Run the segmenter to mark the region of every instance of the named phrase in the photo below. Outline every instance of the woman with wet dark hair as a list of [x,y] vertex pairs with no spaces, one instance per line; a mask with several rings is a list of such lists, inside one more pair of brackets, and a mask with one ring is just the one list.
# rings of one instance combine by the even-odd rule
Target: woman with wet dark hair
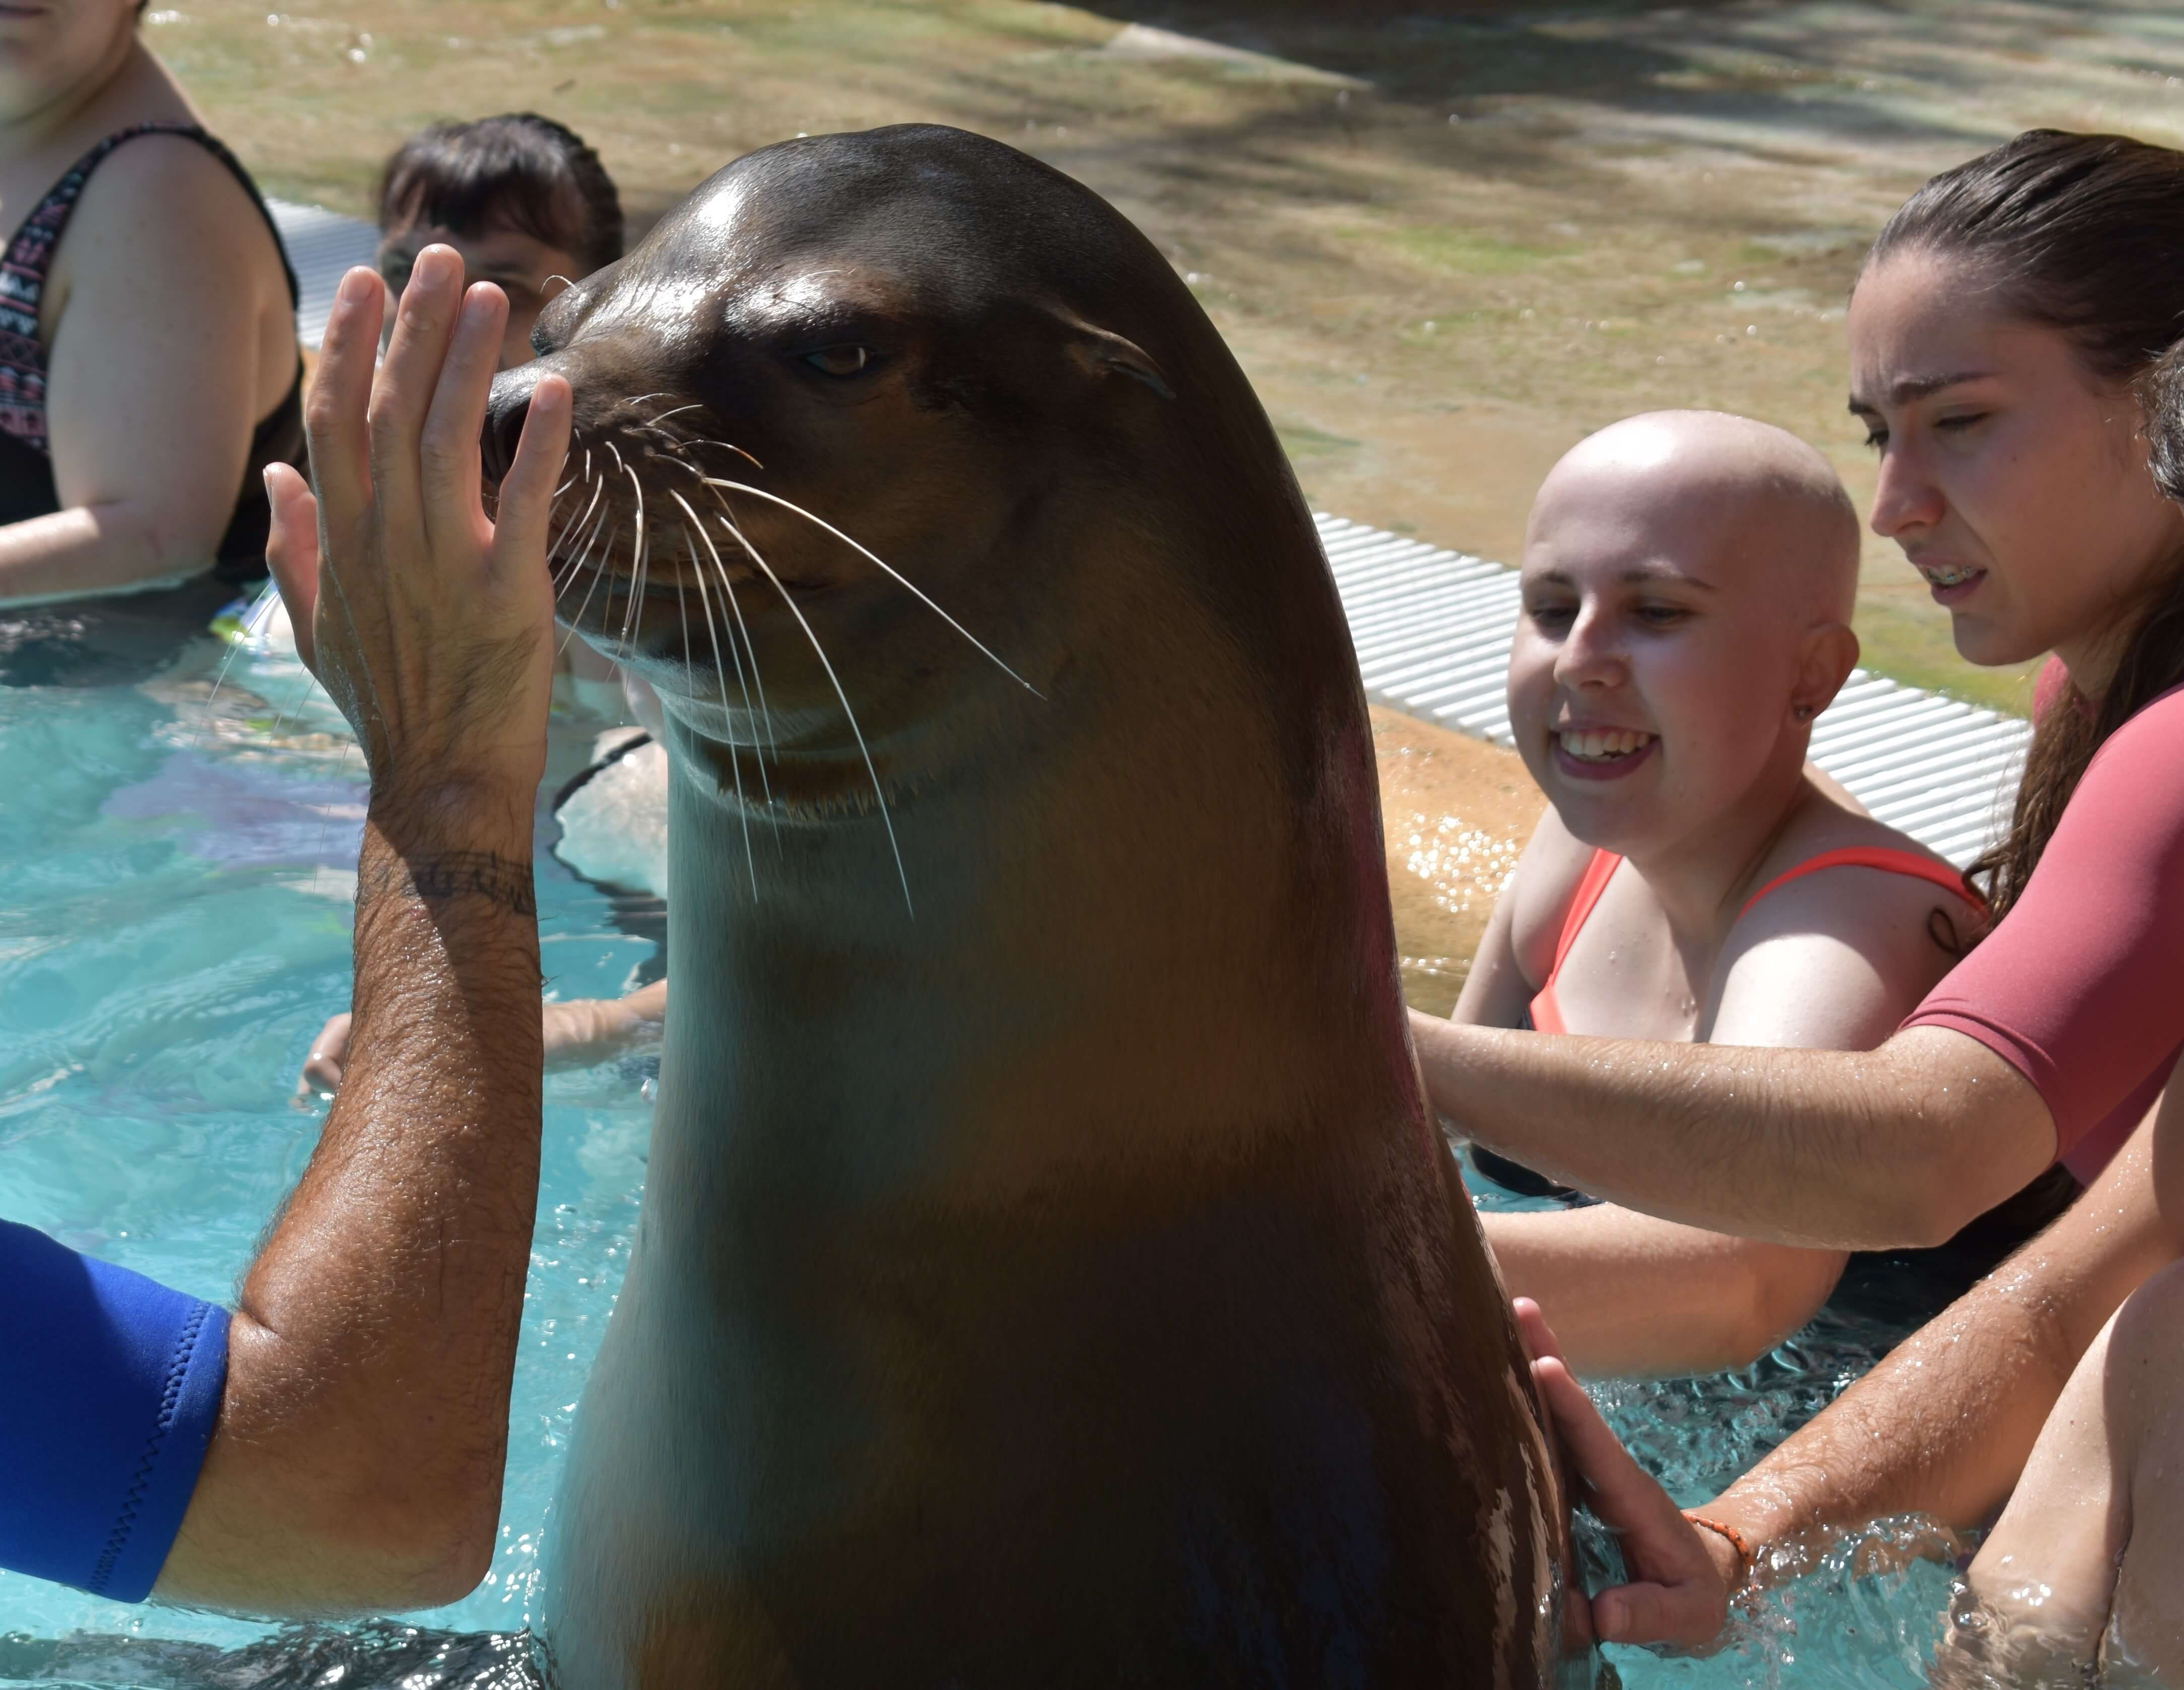
[[568,127],[535,113],[520,113],[432,125],[408,140],[390,157],[382,172],[378,200],[381,240],[376,265],[393,297],[399,298],[418,253],[434,242],[455,247],[472,279],[493,281],[508,295],[510,312],[499,366],[504,370],[531,359],[531,328],[558,286],[588,275],[622,256],[625,223],[616,189],[595,152]]
[[[111,632],[123,643],[171,649],[177,625],[198,630],[237,580],[263,576],[267,515],[261,473],[268,464],[301,457],[302,428],[294,285],[265,207],[242,165],[203,127],[183,92],[139,39],[133,0],[82,0],[12,10],[0,47],[0,200],[14,228],[0,260],[0,682],[72,678],[72,653]],[[22,613],[10,608],[102,594],[105,609]],[[147,595],[187,581],[187,592]]]
[[2032,1621],[2065,1659],[2087,1660],[2127,1611],[2155,1653],[2183,1661],[2166,1540],[2184,1526],[2184,1495],[2133,1493],[2132,1449],[2162,1448],[2184,1398],[2172,1317],[2183,1309],[2184,1109],[2162,1098],[2184,1042],[2184,153],[2120,137],[2032,131],[1930,181],[1890,220],[1862,270],[1849,311],[1852,408],[1882,459],[1871,524],[1897,541],[1952,615],[1958,648],[1975,663],[2011,665],[2053,653],[2009,834],[1980,864],[1997,919],[1992,931],[1880,1049],[1856,1054],[1546,1039],[1413,1019],[1435,1100],[1489,1146],[1630,1205],[1724,1231],[1802,1243],[1882,1248],[1935,1242],[2060,1162],[2094,1187],[2062,1219],[1688,1525],[1612,1444],[1555,1362],[1541,1379],[1631,1554],[1636,1582],[1596,1601],[1605,1636],[1702,1643],[1719,1627],[1724,1589],[1769,1559],[1800,1565],[1816,1537],[1886,1515],[1925,1512],[1953,1526],[1981,1523],[2025,1479],[1971,1576],[1977,1593],[2046,1585],[2069,1594]]

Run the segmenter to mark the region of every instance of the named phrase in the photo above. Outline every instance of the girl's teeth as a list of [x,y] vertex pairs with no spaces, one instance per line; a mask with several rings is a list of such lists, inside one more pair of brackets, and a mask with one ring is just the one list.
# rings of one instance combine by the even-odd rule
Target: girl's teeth
[[1944,587],[1953,586],[1972,578],[1978,571],[1970,568],[1953,568],[1950,569],[1928,569],[1922,571],[1931,585]]
[[1559,731],[1557,737],[1563,750],[1569,755],[1585,760],[1603,760],[1630,755],[1645,748],[1656,736],[1628,730],[1592,730],[1581,731]]

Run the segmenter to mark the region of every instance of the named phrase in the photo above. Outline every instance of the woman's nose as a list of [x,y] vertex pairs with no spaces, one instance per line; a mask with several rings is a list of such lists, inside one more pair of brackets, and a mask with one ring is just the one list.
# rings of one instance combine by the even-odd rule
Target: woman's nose
[[1898,539],[1913,531],[1937,525],[1947,505],[1938,486],[1914,453],[1893,449],[1883,452],[1869,522],[1873,531],[1885,538]]

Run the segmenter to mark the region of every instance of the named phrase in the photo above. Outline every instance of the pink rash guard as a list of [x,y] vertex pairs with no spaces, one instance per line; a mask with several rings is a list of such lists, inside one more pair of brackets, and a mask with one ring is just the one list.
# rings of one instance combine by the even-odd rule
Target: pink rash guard
[[2184,687],[2163,693],[2119,728],[2096,753],[2019,900],[1990,936],[1941,981],[1903,1025],[1945,1027],[1977,1040],[2021,1071],[2049,1107],[2058,1131],[2058,1157],[2081,1182],[2093,1179],[2146,1115],[2184,1048]]

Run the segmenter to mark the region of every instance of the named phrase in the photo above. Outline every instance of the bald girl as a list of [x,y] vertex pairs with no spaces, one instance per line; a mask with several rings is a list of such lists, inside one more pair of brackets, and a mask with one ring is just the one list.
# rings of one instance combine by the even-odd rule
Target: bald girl
[[[1981,914],[1951,866],[1872,818],[1806,760],[1812,725],[1854,667],[1858,521],[1840,481],[1816,450],[1778,428],[1723,413],[1666,412],[1633,417],[1593,434],[1559,462],[1540,490],[1528,527],[1507,703],[1518,749],[1551,804],[1496,907],[1452,1018],[1460,1022],[1630,1038],[1847,1049],[1875,1047],[1894,1031],[1977,931]],[[1557,1211],[1485,1215],[1488,1238],[1512,1293],[1537,1299],[1580,1375],[1682,1374],[1744,1365],[1806,1321],[1837,1287],[1845,1256],[1723,1237],[1598,1204],[1474,1148],[1478,1171],[1516,1190],[1561,1200]],[[1461,1125],[1461,1076],[1428,1073],[1437,1105]]]

